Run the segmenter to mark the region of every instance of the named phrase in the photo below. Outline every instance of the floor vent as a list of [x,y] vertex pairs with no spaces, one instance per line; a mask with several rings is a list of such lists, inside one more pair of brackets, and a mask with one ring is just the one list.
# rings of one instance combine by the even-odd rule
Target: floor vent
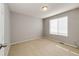
[[63,42],[59,42],[61,44],[65,44]]

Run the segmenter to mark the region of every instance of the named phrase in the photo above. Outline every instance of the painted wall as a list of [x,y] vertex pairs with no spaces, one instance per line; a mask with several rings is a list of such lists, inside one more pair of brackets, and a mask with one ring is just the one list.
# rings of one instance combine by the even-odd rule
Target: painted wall
[[1,55],[3,53],[3,55],[8,55],[9,50],[10,46],[9,43],[10,45],[10,16],[9,18],[10,14],[9,16],[9,10],[7,4],[0,4],[0,25],[1,23],[0,28],[0,32],[1,30],[0,35],[0,44],[6,44],[8,46],[4,48],[1,49],[3,49],[2,52],[1,54],[1,52],[0,50]]
[[35,37],[35,39],[42,36],[42,19],[33,17],[31,16],[26,15],[13,12],[11,12],[11,43],[19,42],[24,41],[26,41],[30,39],[34,39]]
[[4,21],[5,19],[4,24],[4,44],[5,44],[9,45],[5,48],[4,53],[6,55],[8,55],[10,47],[10,38],[11,40],[10,35],[10,11],[7,4],[4,4]]
[[[48,36],[49,38],[53,38],[55,40],[60,41],[73,45],[79,46],[79,9],[78,8],[67,12],[66,12],[53,16],[50,17],[43,20],[43,28],[44,26],[43,32],[44,30],[43,34],[44,36]],[[49,32],[49,20],[61,17],[63,17],[64,16],[68,16],[68,36],[67,37],[58,35],[50,35]]]
[[[0,44],[4,44],[4,5],[0,3]],[[4,48],[0,49],[0,56],[4,55],[4,49],[2,49]]]

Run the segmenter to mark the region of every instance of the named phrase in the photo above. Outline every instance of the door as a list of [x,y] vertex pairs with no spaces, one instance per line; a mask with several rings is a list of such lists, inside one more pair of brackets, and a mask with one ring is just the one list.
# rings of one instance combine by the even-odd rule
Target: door
[[10,41],[10,28],[9,23],[10,25],[9,20],[9,11],[7,5],[7,4],[0,3],[0,56],[4,56],[8,55],[10,44],[9,45]]

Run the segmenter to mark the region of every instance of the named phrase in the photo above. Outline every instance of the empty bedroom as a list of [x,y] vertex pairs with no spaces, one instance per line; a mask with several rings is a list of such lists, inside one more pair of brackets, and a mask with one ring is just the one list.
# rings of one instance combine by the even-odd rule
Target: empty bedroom
[[0,56],[79,56],[79,3],[0,3]]

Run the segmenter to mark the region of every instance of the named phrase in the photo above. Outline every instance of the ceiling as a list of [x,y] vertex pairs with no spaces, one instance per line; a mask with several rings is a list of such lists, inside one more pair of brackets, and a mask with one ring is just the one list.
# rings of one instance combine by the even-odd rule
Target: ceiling
[[[61,13],[75,8],[79,7],[79,4],[77,3],[45,3],[47,4],[41,3],[10,3],[8,4],[11,11],[23,14],[32,16],[42,18],[44,18],[55,15],[59,13]],[[41,10],[41,6],[44,6],[42,5],[47,5],[48,6],[48,10],[47,11],[43,11]]]

